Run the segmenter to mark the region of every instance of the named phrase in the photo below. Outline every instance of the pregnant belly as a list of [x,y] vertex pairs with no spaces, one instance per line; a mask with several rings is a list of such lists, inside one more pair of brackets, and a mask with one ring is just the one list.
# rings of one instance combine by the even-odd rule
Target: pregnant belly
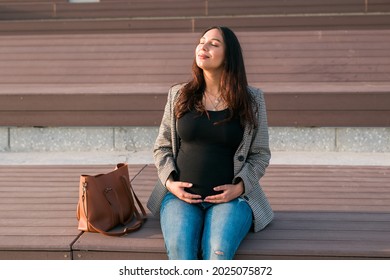
[[188,192],[201,195],[203,199],[207,196],[213,195],[220,193],[213,190],[214,187],[226,184],[231,184],[233,177],[233,163],[231,154],[219,153],[215,151],[206,154],[197,152],[196,149],[192,149],[190,153],[180,152],[177,160],[178,174],[178,181],[188,182],[194,185],[190,188],[186,189]]

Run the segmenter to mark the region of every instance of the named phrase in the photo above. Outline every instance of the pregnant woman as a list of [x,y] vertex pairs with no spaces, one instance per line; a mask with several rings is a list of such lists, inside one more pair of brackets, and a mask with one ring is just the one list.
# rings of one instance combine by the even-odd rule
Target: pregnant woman
[[273,212],[259,183],[269,163],[270,155],[265,102],[262,91],[248,85],[240,43],[233,31],[226,27],[211,27],[202,34],[196,47],[192,70],[193,78],[188,83],[174,86],[170,89],[154,150],[154,157],[159,179],[148,201],[148,207],[154,215],[159,215],[166,248],[169,259],[233,259],[241,242],[252,228],[256,231],[262,230],[273,218]]

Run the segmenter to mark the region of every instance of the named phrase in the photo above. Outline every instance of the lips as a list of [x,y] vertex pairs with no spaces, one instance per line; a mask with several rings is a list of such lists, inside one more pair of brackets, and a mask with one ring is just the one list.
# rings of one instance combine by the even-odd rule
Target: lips
[[198,53],[198,58],[202,59],[206,59],[210,57],[209,56],[203,53],[199,54]]

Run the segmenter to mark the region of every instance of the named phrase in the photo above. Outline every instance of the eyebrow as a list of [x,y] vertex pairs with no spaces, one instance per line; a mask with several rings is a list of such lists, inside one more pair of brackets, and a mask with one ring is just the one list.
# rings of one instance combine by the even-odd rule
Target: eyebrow
[[[210,40],[218,41],[218,42],[222,43],[222,41],[220,39],[216,38],[211,38]],[[205,37],[201,37],[200,39],[207,39]]]

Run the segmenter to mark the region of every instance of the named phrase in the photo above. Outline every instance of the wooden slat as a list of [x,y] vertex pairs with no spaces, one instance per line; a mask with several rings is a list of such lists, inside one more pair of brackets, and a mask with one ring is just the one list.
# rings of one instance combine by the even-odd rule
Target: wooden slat
[[323,111],[313,111],[307,110],[305,111],[275,111],[269,112],[269,125],[276,126],[315,127],[358,127],[388,127],[390,124],[389,112],[387,111],[335,111],[331,110]]
[[[294,62],[298,62],[297,58],[312,58],[316,57],[322,62],[330,61],[330,58],[337,59],[343,59],[340,61],[345,61],[354,62],[353,57],[361,57],[364,59],[356,59],[357,64],[364,64],[363,61],[372,58],[387,58],[387,49],[363,50],[356,50],[328,49],[325,53],[322,49],[313,50],[307,49],[305,54],[300,50],[291,50],[288,52],[274,49],[260,52],[258,50],[246,51],[243,56],[250,58],[246,64],[247,67],[255,65],[260,62],[264,64],[264,61],[257,61],[260,59],[266,59],[265,61],[271,62],[280,63],[282,59],[289,58],[295,58]],[[89,61],[93,60],[97,61],[112,60],[133,60],[138,63],[141,60],[138,53],[132,52],[79,52],[70,53],[62,52],[45,52],[47,53],[33,52],[33,48],[30,49],[30,53],[24,52],[18,52],[17,45],[12,51],[0,53],[0,60],[4,62],[9,61],[23,61],[32,63],[36,61],[64,60],[67,61]],[[148,60],[163,61],[172,60],[171,55],[167,52],[148,52]],[[180,59],[182,66],[191,63],[189,53],[181,52],[175,53],[175,59]],[[386,64],[386,61],[376,59],[381,64]],[[272,66],[272,63],[267,64]]]
[[[93,97],[94,89],[83,94],[32,94],[27,95],[21,94],[0,95],[1,121],[2,125],[34,124],[48,125],[156,125],[160,122],[164,105],[166,101],[166,92],[169,87],[168,83],[165,88],[161,87],[160,92],[151,95],[139,94],[118,94],[112,93],[102,94]],[[387,126],[389,122],[390,95],[387,90],[390,85],[374,86],[370,84],[338,85],[331,87],[325,84],[308,84],[304,87],[296,83],[284,86],[266,85],[263,88],[266,94],[267,107],[270,125],[279,125],[342,126]],[[68,87],[68,91],[86,91],[77,85],[73,87]],[[48,87],[42,87],[42,90],[56,89],[53,85]],[[13,91],[17,87],[8,87]],[[337,90],[334,94],[326,93]],[[103,91],[105,87],[101,87],[99,91]],[[66,93],[66,88],[60,88]],[[95,86],[97,92],[100,88]],[[17,111],[23,111],[22,115]],[[3,87],[4,92],[7,87]],[[374,89],[378,93],[373,93]]]
[[150,17],[178,17],[201,16],[205,16],[206,12],[204,1],[179,0],[175,1],[101,1],[98,3],[68,3],[68,1],[18,1],[18,3],[7,1],[9,3],[1,4],[2,10],[0,13],[0,19],[5,20],[49,19],[65,19],[96,18],[107,19],[105,18]]
[[79,18],[118,18],[131,17],[129,18],[138,17],[180,17],[205,16],[205,1],[178,0],[174,1],[162,1],[124,1],[106,2],[102,1],[99,3],[76,5],[68,3],[60,3],[56,5],[56,18],[59,19],[66,18],[64,19]]
[[[276,213],[275,220],[265,230],[255,234],[250,233],[238,250],[237,259],[320,258],[330,259],[337,258],[377,258],[390,257],[390,252],[382,249],[389,241],[389,227],[390,209],[388,201],[390,194],[390,171],[389,167],[271,166],[261,182]],[[14,210],[9,218],[5,213],[11,209],[11,202],[0,211],[1,239],[4,243],[0,254],[0,258],[18,259],[27,258],[69,258],[70,253],[74,259],[162,259],[166,258],[159,222],[156,218],[149,215],[149,219],[142,230],[122,238],[112,238],[97,234],[86,233],[81,235],[72,247],[72,251],[60,251],[60,247],[65,245],[68,239],[58,239],[68,232],[72,235],[75,231],[76,223],[74,216],[75,203],[66,202],[72,207],[63,206],[68,211],[29,211],[23,216],[24,211],[31,206],[38,207],[19,200],[25,207],[20,216]],[[0,180],[5,186],[13,181],[8,173],[25,168],[25,178],[33,178],[29,181],[54,181],[62,169],[64,181],[77,185],[78,175],[85,172],[94,174],[108,171],[109,166],[84,167],[80,166],[43,166],[7,167],[0,167]],[[132,184],[144,205],[157,178],[155,169],[152,165],[144,169],[142,165],[130,166],[130,171],[135,177]],[[7,194],[7,198],[17,190],[17,186],[12,186],[12,191],[0,186],[0,195]],[[30,191],[45,194],[38,188],[32,187]],[[22,232],[27,235],[22,239],[15,237]],[[22,180],[23,184],[36,186],[27,180]],[[71,191],[77,194],[77,187],[72,186]],[[1,206],[6,204],[6,197],[0,196],[4,200]],[[21,191],[26,192],[25,188],[19,187]],[[51,235],[43,237],[43,233]],[[73,195],[74,201],[78,195]],[[54,256],[51,252],[58,252]]]
[[[186,34],[174,33],[154,34],[151,36],[147,34],[123,34],[119,35],[115,34],[104,34],[98,35],[88,34],[88,36],[73,34],[75,35],[61,35],[11,36],[5,36],[0,46],[4,47],[8,45],[14,48],[8,51],[17,51],[23,47],[23,40],[27,46],[42,46],[39,48],[30,48],[25,50],[44,53],[56,51],[60,51],[72,53],[76,53],[80,51],[65,47],[75,45],[85,51],[99,50],[106,51],[110,49],[110,46],[116,46],[116,50],[131,51],[132,49],[141,47],[145,50],[157,50],[167,48],[172,44],[176,51],[184,46],[188,46],[193,50],[198,34]],[[316,42],[322,41],[322,43],[331,42],[343,43],[354,42],[364,42],[369,43],[370,39],[388,42],[388,38],[384,37],[376,37],[381,34],[386,34],[387,31],[374,30],[366,31],[361,30],[351,31],[319,31],[267,32],[257,33],[241,31],[237,33],[243,43],[248,43],[247,49],[250,45],[250,43],[261,42],[262,44],[255,47],[271,50],[275,48],[275,43],[290,42],[291,44],[285,46],[279,45],[282,49],[287,48],[293,49],[297,42],[311,46],[316,48]],[[379,47],[362,44],[368,49],[378,49]],[[331,49],[337,49],[337,45],[333,45]],[[354,38],[354,34],[362,36]],[[318,49],[323,45],[317,45]],[[44,48],[49,45],[51,48]],[[174,46],[179,43],[180,46]],[[300,37],[298,41],[296,37]],[[132,43],[132,46],[127,45]],[[55,45],[57,47],[52,49]]]
[[[197,34],[166,33],[151,35],[147,34],[58,35],[20,36],[3,36],[0,42],[0,114],[0,125],[66,126],[81,125],[156,125],[160,122],[168,88],[173,84],[187,81],[190,77],[190,70]],[[243,46],[249,82],[265,90],[270,126],[388,126],[390,122],[390,83],[390,60],[387,53],[390,46],[390,30],[343,30],[323,31],[237,32]]]
[[[17,126],[21,125],[28,126],[159,126],[163,112],[162,109],[158,111],[112,111],[108,110],[100,111],[32,111],[24,111],[22,116],[18,111],[4,111],[0,112],[0,125],[5,126]],[[324,111],[316,110],[306,110],[302,111],[290,110],[268,110],[268,121],[270,126],[299,126],[324,127],[331,126],[348,127],[352,126],[359,127],[386,127],[390,125],[390,119],[388,110],[379,111],[375,110],[372,111],[362,110],[338,111],[329,109]]]
[[[390,257],[390,251],[384,249],[390,241],[390,229],[388,221],[390,217],[390,207],[388,202],[382,207],[375,202],[388,198],[390,193],[390,169],[386,167],[279,166],[270,166],[265,176],[261,181],[275,211],[275,219],[265,230],[255,234],[250,233],[240,247],[236,255],[236,259],[306,259],[377,258]],[[96,234],[83,234],[74,245],[74,259],[165,259],[163,240],[158,225],[158,220],[151,216],[143,229],[120,240]],[[157,177],[153,166],[149,166],[138,175],[132,184],[145,204],[149,193],[140,191],[152,188]],[[375,196],[367,198],[363,204],[356,204],[354,209],[345,208],[356,203],[354,198],[361,193],[367,192],[371,195],[371,189]],[[294,201],[291,195],[307,197],[304,201]],[[294,182],[303,189],[290,189],[289,182]],[[339,194],[343,196],[344,200],[334,200]],[[280,185],[280,180],[282,184],[279,191],[274,190],[275,186]],[[275,199],[284,200],[283,204],[278,204]],[[325,188],[329,184],[335,187],[330,189]],[[344,189],[347,182],[350,189]],[[328,209],[323,208],[331,203]],[[365,208],[368,203],[371,209]],[[361,183],[359,179],[367,181]],[[297,202],[296,207],[291,207]]]
[[[224,25],[229,26],[238,31],[256,31],[279,30],[283,31],[288,30],[292,31],[299,30],[318,30],[369,29],[388,29],[390,22],[389,16],[385,14],[375,15],[347,15],[340,16],[331,15],[317,16],[299,16],[301,15],[289,17],[284,16],[276,17],[248,17],[242,18],[238,21],[233,18],[201,18],[196,21],[194,31],[196,32],[200,32],[210,26],[217,25]],[[149,29],[144,28],[149,31],[153,28],[149,26]],[[137,28],[141,28],[141,26],[137,26]]]
[[286,2],[280,1],[271,1],[273,0],[259,1],[248,0],[240,1],[210,1],[208,5],[210,15],[225,15],[230,14],[234,15],[247,14],[292,14],[315,13],[332,13],[365,12],[365,5],[360,1],[356,0],[338,1],[334,0],[328,1],[309,1],[295,0]]
[[66,1],[1,1],[0,24],[0,32],[4,34],[28,33],[89,32],[159,32],[163,31],[168,32],[176,31],[191,32],[212,24],[224,24],[239,29],[279,29],[283,30],[294,29],[314,29],[319,27],[327,29],[338,28],[382,28],[389,25],[388,15],[383,13],[390,12],[390,4],[385,1],[361,1],[357,0],[329,1],[319,1],[293,0],[288,2],[282,1],[257,1],[253,0],[235,1],[192,1],[188,0],[150,1],[101,1],[97,3],[85,3],[73,4]]
[[0,112],[0,125],[13,126],[18,126],[22,124],[25,126],[33,125],[44,126],[144,126],[157,126],[161,123],[162,111],[105,111],[103,115],[101,111],[76,112],[74,111],[27,111],[22,115],[17,112]]
[[[100,63],[91,63],[85,62],[85,66],[81,67],[79,63],[75,61],[71,63],[42,63],[38,62],[31,65],[27,65],[27,63],[4,63],[4,68],[0,72],[3,77],[0,82],[8,82],[15,83],[11,76],[16,76],[20,81],[25,79],[30,83],[44,83],[50,79],[55,79],[60,76],[63,83],[81,83],[85,80],[86,83],[92,83],[93,79],[97,83],[109,83],[116,80],[123,80],[122,83],[126,82],[126,76],[128,82],[142,83],[142,80],[136,76],[146,75],[150,77],[144,81],[158,77],[159,80],[162,74],[157,74],[154,68],[163,65],[160,69],[167,72],[170,76],[177,75],[183,80],[190,78],[190,73],[188,73],[188,65],[165,65],[159,61],[155,61],[148,66],[143,65],[136,69],[136,65],[131,67],[125,66],[121,66],[118,62],[111,64],[108,60],[107,65]],[[325,81],[338,82],[363,82],[369,80],[373,82],[378,81],[387,82],[390,77],[390,63],[385,62],[390,62],[382,59],[376,66],[368,65],[363,60],[360,65],[354,61],[348,61],[342,65],[342,61],[337,64],[332,65],[330,61],[324,61],[322,65],[306,68],[312,59],[308,63],[301,60],[297,63],[286,61],[284,65],[277,65],[282,63],[275,60],[275,65],[266,65],[266,61],[259,65],[248,65],[247,70],[247,74],[251,80],[255,80],[257,75],[259,81],[272,82],[277,79],[274,76],[278,75],[283,82],[301,82],[305,80],[308,82]],[[110,77],[108,81],[104,80],[106,76],[112,76],[115,75],[115,79]],[[36,63],[36,67],[32,71],[32,65]],[[30,77],[35,80],[28,80],[26,76]],[[371,63],[375,63],[376,59],[372,59]],[[77,77],[82,76],[82,81]],[[370,74],[376,70],[376,74]],[[334,76],[340,75],[338,79]],[[317,59],[320,64],[322,61]],[[97,68],[103,66],[105,68]],[[69,71],[73,68],[73,72]],[[34,74],[30,73],[34,70]],[[67,78],[63,78],[66,74]]]
[[12,251],[0,251],[0,260],[69,260],[73,259],[72,252],[66,251],[24,251],[23,250],[19,251],[14,250]]
[[54,16],[53,9],[53,4],[47,1],[43,3],[25,3],[21,4],[17,3],[16,4],[12,3],[0,4],[0,20],[4,20],[27,19],[50,19]]
[[[331,1],[320,1],[312,2],[297,0],[289,1],[287,5],[284,1],[259,1],[247,0],[238,2],[234,1],[177,1],[168,0],[170,1],[100,1],[100,3],[71,4],[64,1],[1,1],[3,7],[4,13],[0,14],[2,19],[50,19],[95,18],[147,17],[171,17],[186,16],[190,17],[203,16],[212,16],[267,14],[291,14],[358,13],[369,12],[380,11],[389,6],[387,2],[379,1],[366,3],[357,0]],[[44,14],[45,13],[35,15],[27,12],[46,4],[50,13]]]
[[388,1],[386,0],[370,0],[367,6],[367,12],[389,12],[390,10],[390,6]]
[[[87,166],[76,165],[72,166],[0,166],[0,259],[72,259],[71,246],[81,233],[77,228],[76,209],[78,198],[78,186],[80,175],[85,174],[95,175],[113,170],[116,166],[99,166],[93,167]],[[145,166],[141,165],[130,165],[129,173],[132,178]]]
[[[191,1],[171,1],[100,1],[100,3],[72,4],[65,1],[1,1],[4,8],[8,13],[0,14],[3,19],[28,19],[39,18],[43,19],[62,18],[75,18],[79,17],[86,18],[148,17],[197,16],[258,14],[292,14],[315,13],[351,13],[373,11],[377,11],[378,7],[383,8],[388,6],[385,2],[377,3],[371,1],[364,6],[364,2],[356,0],[348,1],[321,1],[311,2],[298,0],[289,1],[288,5],[282,1],[257,1],[249,0],[237,2],[238,1],[199,1],[195,2]],[[41,6],[46,4],[50,9],[50,13],[46,14],[40,14],[38,17],[28,13],[29,9]]]
[[155,18],[151,19],[118,19],[96,20],[92,19],[43,21],[38,20],[8,21],[0,21],[0,35],[15,34],[91,34],[114,33],[162,33],[177,32],[181,33],[202,32],[205,28],[215,25],[226,25],[237,31],[270,31],[278,30],[283,31],[288,30],[292,31],[299,30],[316,30],[365,29],[369,30],[376,29],[388,29],[390,25],[390,20],[388,14],[369,14],[338,16],[329,15],[319,16],[297,16],[287,17],[283,15],[279,17],[247,17],[246,15],[242,17],[201,17],[195,20],[193,18],[187,19],[178,18],[166,19]]

